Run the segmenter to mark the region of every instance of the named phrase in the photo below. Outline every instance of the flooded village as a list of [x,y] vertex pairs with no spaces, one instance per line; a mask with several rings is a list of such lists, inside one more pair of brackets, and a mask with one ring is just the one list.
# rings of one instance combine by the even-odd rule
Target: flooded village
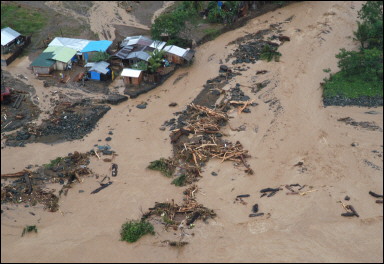
[[[364,21],[371,6],[359,1],[324,2],[306,1],[277,1],[273,2],[241,1],[77,1],[2,1],[1,136],[1,262],[326,262],[383,262],[383,126],[382,55],[372,38],[361,40],[359,21]],[[340,85],[344,67],[351,72],[352,63],[342,63],[357,54],[366,54],[372,69],[363,74],[367,83],[369,74],[369,93],[356,86],[366,87],[356,78],[348,81],[357,85]],[[352,94],[332,91],[347,87],[355,89]],[[382,17],[382,3],[371,1],[381,9],[376,16]],[[37,22],[22,26],[26,19]]]

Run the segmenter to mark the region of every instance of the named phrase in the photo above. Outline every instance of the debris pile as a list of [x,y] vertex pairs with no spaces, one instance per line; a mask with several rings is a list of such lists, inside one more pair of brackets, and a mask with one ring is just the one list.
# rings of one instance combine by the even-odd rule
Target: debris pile
[[198,105],[192,103],[188,107],[186,111],[179,117],[177,129],[172,130],[170,137],[174,147],[174,158],[168,159],[168,165],[171,165],[173,172],[176,167],[180,168],[180,175],[183,175],[186,185],[198,180],[201,175],[201,169],[210,158],[217,158],[223,161],[229,160],[235,162],[235,165],[242,165],[246,168],[245,172],[253,175],[253,171],[245,160],[250,157],[247,150],[244,150],[240,142],[233,143],[226,140],[222,139],[223,134],[219,130],[227,123],[228,119],[227,114],[219,110],[214,110],[204,106]]
[[195,185],[191,186],[182,193],[186,196],[183,200],[183,204],[179,206],[173,199],[171,203],[167,202],[159,203],[156,202],[154,207],[149,209],[149,211],[143,214],[141,220],[145,220],[152,217],[158,220],[161,224],[165,225],[166,229],[170,227],[176,230],[184,228],[185,226],[188,227],[192,224],[197,220],[200,219],[204,221],[216,217],[216,213],[212,210],[207,208],[200,204],[196,200],[195,195],[199,188]]
[[[82,182],[82,178],[94,174],[88,167],[90,153],[80,153],[76,151],[73,154],[69,153],[67,157],[59,157],[53,160],[49,163],[37,168],[35,171],[25,170],[17,173],[7,174],[2,174],[0,178],[18,178],[7,185],[3,184],[1,187],[1,203],[25,203],[33,206],[39,203],[44,205],[46,210],[53,212],[57,211],[59,207],[58,203],[59,197],[62,193],[66,194],[71,187],[73,182]],[[46,187],[46,183],[58,183],[64,186],[62,188],[56,195],[55,190],[51,190]]]

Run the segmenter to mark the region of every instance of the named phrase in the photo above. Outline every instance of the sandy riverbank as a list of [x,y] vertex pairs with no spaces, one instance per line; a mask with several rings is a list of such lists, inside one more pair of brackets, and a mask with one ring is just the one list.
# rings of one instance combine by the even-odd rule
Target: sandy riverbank
[[[34,207],[35,216],[29,214],[30,208],[11,206],[1,214],[1,262],[8,262],[366,262],[383,262],[383,209],[368,192],[383,193],[383,132],[350,126],[336,120],[348,116],[358,121],[371,121],[383,128],[383,108],[335,107],[322,108],[320,81],[327,75],[321,70],[327,68],[336,69],[337,61],[334,55],[342,48],[351,49],[355,47],[351,37],[356,25],[357,11],[361,8],[362,2],[300,2],[253,19],[243,27],[220,36],[214,40],[198,47],[194,64],[189,68],[181,68],[161,86],[137,98],[113,107],[99,122],[97,128],[82,140],[52,145],[30,144],[23,148],[5,148],[1,150],[1,174],[19,171],[29,164],[39,164],[74,151],[85,152],[107,136],[109,130],[113,129],[111,146],[118,154],[115,161],[119,166],[119,174],[112,185],[96,195],[89,195],[90,191],[98,187],[98,183],[92,179],[75,186],[60,202],[61,213],[50,213]],[[219,59],[225,60],[235,47],[226,44],[248,33],[253,33],[293,16],[292,22],[282,24],[283,33],[292,39],[278,49],[283,54],[279,62],[258,62],[240,76],[231,80],[230,84],[252,85],[257,70],[268,70],[267,74],[257,78],[257,82],[268,79],[272,82],[256,95],[244,89],[259,105],[253,108],[250,114],[235,114],[229,125],[236,127],[245,124],[247,130],[239,132],[226,129],[229,141],[239,140],[252,156],[248,161],[255,173],[251,176],[235,169],[232,163],[221,163],[215,160],[208,163],[198,184],[201,190],[197,195],[197,201],[216,211],[218,217],[206,224],[199,221],[186,239],[190,244],[181,249],[170,248],[160,243],[163,238],[163,231],[154,236],[145,236],[133,245],[119,241],[119,229],[126,219],[138,219],[145,210],[157,201],[171,200],[182,201],[182,189],[170,184],[170,180],[146,168],[150,161],[171,155],[169,131],[159,131],[159,127],[193,100],[207,80],[218,75]],[[259,198],[259,190],[266,187],[274,187],[293,183],[311,185],[317,191],[304,196],[288,196],[281,192],[270,198]],[[344,218],[339,215],[344,212],[339,202],[347,195],[351,197],[350,202],[360,214],[359,218]],[[270,213],[270,218],[248,218],[251,208],[257,201],[262,212]],[[90,167],[99,174],[109,174],[106,164],[93,159]],[[27,224],[36,224],[40,232],[21,238],[21,230]],[[247,205],[233,203],[235,196],[244,193],[250,193]],[[134,106],[143,101],[149,102],[147,108],[141,111]],[[301,172],[294,165],[302,160],[307,171]],[[378,165],[379,169],[368,167],[364,159]],[[187,76],[173,84],[177,76],[186,72]],[[278,101],[275,107],[266,102],[272,99]],[[170,102],[177,102],[178,106],[174,108],[167,107]],[[365,114],[372,109],[378,114]],[[212,177],[211,171],[217,172],[218,176]],[[355,148],[350,144],[354,142],[359,143]]]

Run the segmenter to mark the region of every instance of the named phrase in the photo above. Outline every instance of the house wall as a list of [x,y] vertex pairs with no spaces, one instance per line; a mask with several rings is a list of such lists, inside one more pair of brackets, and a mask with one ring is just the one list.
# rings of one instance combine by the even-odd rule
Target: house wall
[[53,70],[53,66],[49,67],[45,67],[33,66],[32,69],[35,75],[36,74],[50,74]]
[[57,70],[62,70],[60,71],[66,70],[68,63],[64,63],[59,61],[56,61],[55,65],[54,63],[54,69]]
[[90,79],[95,80],[100,80],[100,73],[94,71],[90,71],[89,73],[90,75]]
[[167,53],[166,52],[166,56],[167,60],[173,63],[178,64],[184,64],[184,60],[183,58],[173,54]]
[[141,73],[138,78],[128,77],[123,77],[123,81],[125,85],[133,84],[134,85],[139,85],[141,82],[143,78],[143,74]]

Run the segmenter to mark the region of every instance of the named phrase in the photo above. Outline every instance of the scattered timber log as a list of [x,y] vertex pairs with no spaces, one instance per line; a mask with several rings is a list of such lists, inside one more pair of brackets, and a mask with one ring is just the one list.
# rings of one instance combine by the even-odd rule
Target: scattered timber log
[[263,213],[252,213],[254,214],[249,214],[249,217],[255,217],[262,216],[265,214]]
[[1,178],[10,177],[21,177],[25,175],[27,172],[29,175],[29,171],[28,170],[24,170],[19,172],[6,174],[1,174]]
[[383,195],[380,195],[375,193],[371,191],[369,191],[369,194],[374,197],[377,198],[383,198]]
[[104,184],[99,184],[102,186],[98,188],[91,192],[91,194],[93,194],[97,193],[102,190],[111,185],[113,182],[109,181],[108,183]]

